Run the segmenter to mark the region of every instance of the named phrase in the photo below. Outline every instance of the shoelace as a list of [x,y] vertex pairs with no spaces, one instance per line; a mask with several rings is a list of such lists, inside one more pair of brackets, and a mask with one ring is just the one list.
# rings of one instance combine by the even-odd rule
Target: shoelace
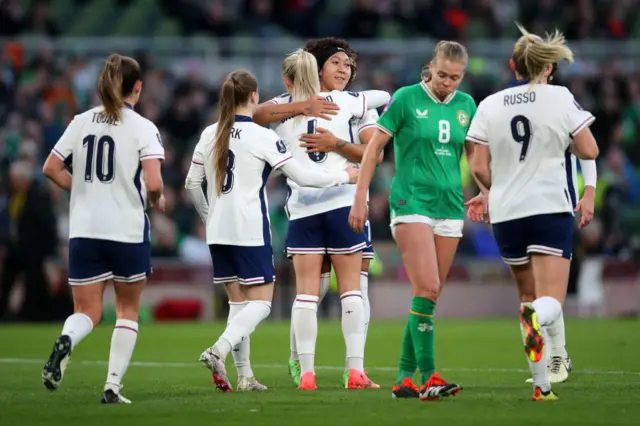
[[562,363],[562,357],[556,356],[557,357],[552,357],[551,362],[551,372],[555,374],[559,373]]

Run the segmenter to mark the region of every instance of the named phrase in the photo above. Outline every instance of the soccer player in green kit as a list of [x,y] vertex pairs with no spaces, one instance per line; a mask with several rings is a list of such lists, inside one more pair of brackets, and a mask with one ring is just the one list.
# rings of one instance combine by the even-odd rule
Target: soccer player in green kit
[[[456,90],[463,77],[468,59],[467,51],[459,42],[441,41],[435,48],[434,55],[421,82],[398,89],[386,111],[377,122],[377,130],[367,146],[361,165],[361,172],[349,220],[353,229],[362,232],[368,214],[366,196],[376,165],[376,159],[390,138],[394,137],[396,172],[390,192],[391,227],[412,287],[413,297],[404,333],[397,380],[392,392],[393,397],[432,400],[459,393],[463,387],[442,379],[435,369],[434,314],[437,299],[450,268],[461,236],[464,219],[464,206],[460,164],[463,146],[470,157],[472,146],[465,142],[465,136],[476,110],[475,102],[470,95]],[[417,368],[420,372],[422,385],[418,390],[412,379]]]

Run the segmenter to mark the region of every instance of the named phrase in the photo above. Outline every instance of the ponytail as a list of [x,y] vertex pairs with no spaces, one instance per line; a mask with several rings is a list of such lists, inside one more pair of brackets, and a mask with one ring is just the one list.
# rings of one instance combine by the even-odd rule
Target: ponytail
[[224,186],[229,159],[229,149],[231,133],[235,120],[236,109],[248,103],[252,92],[258,91],[257,80],[248,71],[235,71],[227,76],[220,91],[219,103],[220,109],[220,116],[213,142],[213,161],[216,192],[218,196],[222,195]]
[[303,49],[298,49],[286,57],[283,62],[282,71],[283,76],[289,80],[293,86],[290,93],[292,98],[292,102],[307,100],[321,91],[319,77],[317,59],[310,53]]
[[139,64],[132,58],[117,54],[113,54],[108,57],[100,74],[98,84],[98,94],[101,102],[104,108],[104,112],[107,117],[115,121],[120,119],[121,114],[121,110],[125,105],[124,98],[132,94],[136,82],[141,80],[141,70]]

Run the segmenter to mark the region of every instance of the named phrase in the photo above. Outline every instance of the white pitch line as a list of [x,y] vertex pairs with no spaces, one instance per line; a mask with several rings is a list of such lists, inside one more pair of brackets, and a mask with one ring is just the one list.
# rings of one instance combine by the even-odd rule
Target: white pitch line
[[[439,371],[450,372],[491,373],[529,373],[529,370],[523,369],[491,368],[443,368]],[[134,361],[128,365],[140,367],[169,367],[173,368],[196,367],[202,366],[199,362],[156,362]],[[640,372],[617,370],[572,370],[573,373],[592,375],[623,375],[640,376]],[[0,364],[44,364],[46,360],[27,358],[0,358]],[[287,366],[284,364],[253,364],[252,366],[256,368],[269,369],[281,369],[286,371]],[[107,361],[97,361],[82,360],[78,361],[71,361],[75,364],[101,366],[109,365]],[[367,370],[387,372],[396,372],[398,367],[385,367],[375,366],[373,367],[367,367]],[[319,370],[343,370],[344,366],[316,366],[315,368]]]

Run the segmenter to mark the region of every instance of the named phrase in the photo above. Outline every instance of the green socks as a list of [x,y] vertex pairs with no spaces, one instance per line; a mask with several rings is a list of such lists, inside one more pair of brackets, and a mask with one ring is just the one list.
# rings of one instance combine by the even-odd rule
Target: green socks
[[402,348],[399,365],[399,369],[396,381],[396,385],[400,385],[406,377],[413,378],[415,372],[417,368],[417,361],[416,363],[414,348],[411,336],[410,324],[408,320],[405,326],[402,344]]
[[435,346],[434,323],[433,319],[436,303],[430,300],[422,297],[414,297],[412,301],[410,313],[406,324],[402,346],[402,350],[396,384],[401,384],[402,380],[407,377],[412,378],[417,367],[421,374],[422,383],[426,383],[435,371]]

